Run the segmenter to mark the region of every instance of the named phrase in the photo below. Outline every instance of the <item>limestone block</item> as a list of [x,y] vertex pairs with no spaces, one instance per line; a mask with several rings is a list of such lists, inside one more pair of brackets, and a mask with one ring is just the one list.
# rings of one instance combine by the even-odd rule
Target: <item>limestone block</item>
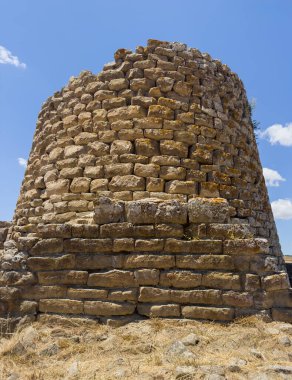
[[155,269],[142,269],[134,271],[134,275],[136,280],[139,285],[157,285],[159,281],[159,270]]
[[71,184],[70,187],[71,192],[75,193],[84,192],[88,192],[90,187],[90,182],[91,182],[90,178],[84,177],[78,177],[73,179]]
[[25,299],[31,299],[36,300],[50,298],[65,298],[67,295],[67,287],[63,286],[54,285],[50,286],[35,285],[33,286],[29,286],[23,287],[22,292],[22,298]]
[[95,270],[100,269],[121,268],[123,265],[124,258],[122,254],[117,255],[99,254],[94,254],[90,253],[88,254],[80,254],[76,255],[76,268],[80,269],[81,270]]
[[118,163],[114,164],[106,165],[104,166],[105,178],[111,178],[115,176],[118,176],[131,175],[133,171],[133,167],[134,165],[130,163]]
[[150,157],[154,156],[159,154],[159,145],[157,141],[151,139],[143,138],[137,138],[135,141],[135,150],[136,154],[145,156]]
[[182,104],[180,101],[173,99],[163,97],[159,97],[158,101],[158,105],[167,107],[173,110],[177,110],[181,108]]
[[152,163],[163,166],[178,166],[180,165],[180,161],[179,157],[175,156],[163,155],[159,156],[155,156],[151,157],[151,163]]
[[156,82],[158,87],[159,87],[161,91],[166,92],[167,92],[171,91],[174,84],[174,79],[169,77],[159,77]]
[[159,238],[179,238],[183,237],[184,233],[184,230],[182,225],[178,224],[169,224],[164,223],[160,224],[156,224],[155,227],[155,236]]
[[97,135],[96,133],[88,132],[80,132],[74,139],[74,141],[76,145],[86,145],[97,140]]
[[50,182],[46,182],[47,193],[49,197],[50,196],[57,194],[67,193],[69,191],[69,187],[70,183],[68,179],[58,179],[58,180]]
[[[63,178],[72,179],[76,177],[79,177],[83,175],[83,171],[82,168],[78,167],[74,167],[76,168],[63,168],[60,172],[60,177]],[[68,192],[68,188],[67,190],[64,192]]]
[[182,167],[163,166],[161,168],[160,174],[160,178],[162,178],[166,180],[184,180],[186,176],[186,169]]
[[103,197],[99,197],[95,203],[94,216],[93,215],[94,221],[98,224],[102,224],[118,222],[123,221],[124,215],[124,206],[123,202],[115,201],[114,201],[109,198]]
[[245,290],[248,291],[254,291],[260,289],[260,276],[252,274],[246,274],[245,281]]
[[223,273],[217,272],[213,272],[209,273],[203,274],[202,281],[202,285],[209,288],[227,289],[234,290],[241,290],[241,284],[239,275],[231,273],[221,272]]
[[184,181],[174,180],[166,183],[165,187],[165,191],[168,193],[173,194],[196,194],[197,192],[197,188],[196,184],[192,181]]
[[112,79],[109,83],[108,85],[110,90],[118,91],[124,89],[128,88],[129,84],[129,81],[127,79],[123,78],[120,78],[116,79]]
[[162,251],[164,246],[164,240],[162,239],[137,239],[135,242],[135,251],[139,252],[143,252],[143,251],[147,252],[158,251]]
[[219,197],[219,186],[217,183],[211,182],[201,182],[200,196],[208,198],[206,197],[214,198]]
[[[92,179],[101,178],[105,177],[104,176],[103,166],[99,165],[95,166],[89,166],[85,167],[84,172],[84,177],[88,177]],[[79,177],[78,175],[77,177]]]
[[144,137],[147,138],[159,141],[160,140],[172,139],[173,137],[173,132],[172,130],[160,129],[145,129],[144,132]]
[[145,110],[140,106],[134,105],[130,105],[132,106],[116,108],[108,111],[107,117],[110,122],[114,122],[120,120],[131,120],[135,118],[141,118],[145,116],[146,114]]
[[153,81],[152,81],[147,78],[135,78],[130,80],[130,86],[131,90],[136,91],[142,90],[146,91],[150,89],[153,85]]
[[130,238],[122,238],[120,239],[114,239],[113,244],[113,252],[130,252],[135,250],[135,246],[134,239]]
[[214,223],[218,222],[219,223],[226,222],[228,218],[229,212],[229,208],[228,203],[225,199],[221,198],[196,198],[188,202],[188,209],[189,221],[193,223]]
[[186,158],[188,157],[188,145],[184,143],[176,141],[170,140],[160,141],[160,151],[162,155],[179,156],[177,157]]
[[107,191],[108,189],[108,183],[109,183],[108,179],[95,179],[91,181],[90,188],[90,192],[92,192]]
[[130,254],[125,257],[124,266],[124,268],[129,269],[141,268],[158,269],[166,269],[175,267],[175,257],[172,255],[145,254]]
[[273,320],[289,323],[292,323],[292,311],[291,309],[279,308],[273,308],[272,311],[272,316]]
[[50,238],[46,239],[43,239],[37,242],[30,251],[31,255],[38,255],[61,253],[63,250],[63,239],[59,238]]
[[222,242],[219,240],[192,240],[188,241],[168,238],[170,239],[166,239],[164,248],[165,252],[180,253],[189,253],[189,252],[197,254],[218,254],[222,253]]
[[176,264],[178,268],[192,269],[203,270],[234,270],[234,265],[233,261],[231,257],[226,255],[218,255],[214,254],[208,255],[176,255]]
[[64,151],[64,157],[67,158],[77,158],[83,153],[85,153],[85,147],[82,145],[68,145],[70,146],[65,146]]
[[154,302],[152,303],[161,302],[171,302],[170,297],[170,290],[157,288],[151,287],[140,287],[139,295],[138,300],[140,302]]
[[156,305],[138,304],[137,310],[138,309],[139,314],[147,316],[151,318],[164,317],[180,317],[181,313],[180,310],[180,306],[175,304],[160,305]]
[[141,177],[158,177],[160,168],[158,165],[152,164],[144,164],[136,163],[134,169],[134,174]]
[[146,199],[148,200],[139,200],[135,201],[127,202],[125,206],[126,212],[126,220],[131,223],[136,224],[144,224],[155,223],[155,217],[158,207],[158,202],[155,200],[150,199],[150,200]]
[[122,222],[118,223],[111,223],[102,225],[100,229],[100,237],[105,238],[105,237],[116,238],[122,238],[133,237],[134,235],[134,228],[133,224],[126,222]]
[[72,314],[83,314],[83,302],[74,300],[62,299],[41,299],[39,302],[39,311],[46,313],[51,313]]
[[219,239],[226,239],[230,240],[237,239],[241,239],[252,238],[253,236],[250,226],[245,224],[225,224],[215,223],[209,225],[207,234],[212,238]]
[[208,290],[170,290],[170,297],[172,302],[183,304],[197,304],[218,305],[222,305],[222,295],[220,290],[206,289]]
[[112,178],[109,184],[109,189],[112,191],[121,191],[125,190],[136,191],[141,191],[145,190],[145,180],[144,178],[133,175],[126,175],[122,176],[118,175]]
[[85,301],[84,304],[84,313],[88,315],[104,316],[125,315],[133,314],[135,309],[135,304],[125,303],[120,303],[122,304],[117,303],[100,301]]
[[111,145],[110,152],[111,155],[114,154],[120,155],[125,154],[132,153],[133,151],[133,144],[129,141],[118,140],[114,140]]
[[29,269],[33,271],[44,270],[53,270],[70,269],[74,269],[75,263],[75,256],[73,255],[64,255],[56,258],[42,257],[31,257],[27,259],[27,264]]
[[160,202],[158,206],[155,216],[155,222],[158,223],[171,223],[186,224],[187,222],[187,205],[178,201],[174,200],[170,200],[172,201]]
[[77,238],[73,238],[64,241],[64,251],[74,253],[74,252],[79,253],[83,252],[86,253],[90,252],[91,253],[95,253],[110,252],[112,249],[112,240],[110,239],[87,239]]
[[90,153],[98,157],[101,157],[110,153],[110,149],[109,145],[102,142],[96,141],[95,142],[89,143],[88,146],[90,149]]
[[126,100],[125,98],[119,97],[112,97],[114,98],[105,99],[102,101],[102,105],[103,109],[108,110],[115,108],[125,107],[127,105]]
[[69,288],[67,294],[68,297],[72,299],[78,299],[76,300],[83,299],[106,299],[108,295],[108,290],[102,289],[83,289],[73,288]]
[[131,101],[132,105],[136,105],[141,106],[147,108],[152,105],[156,104],[157,102],[155,98],[150,96],[134,96]]
[[180,81],[179,81],[175,83],[174,88],[173,88],[175,92],[182,96],[190,96],[192,92],[192,84],[186,82]]
[[212,320],[225,321],[229,321],[233,319],[234,317],[234,309],[230,308],[218,308],[210,307],[188,306],[184,306],[186,307],[182,307],[182,314],[185,318],[204,319]]
[[284,289],[288,289],[289,287],[289,282],[288,277],[286,272],[281,272],[283,273],[275,274],[263,277],[262,281],[263,285],[263,288],[267,291],[272,291]]
[[84,271],[67,270],[63,270],[61,271],[48,271],[38,272],[37,274],[40,286],[41,285],[65,285],[69,284],[80,285],[85,285],[87,281],[88,276],[88,272]]
[[244,239],[230,240],[226,240],[224,243],[224,254],[235,255],[249,255],[264,254],[268,254],[269,252],[269,244],[267,240],[259,238],[254,238],[256,239]]
[[90,274],[88,280],[88,286],[113,287],[133,287],[137,286],[137,283],[134,276],[134,273],[129,271],[116,270],[112,270],[107,272],[94,273]]
[[173,271],[169,272],[162,272],[160,276],[160,280],[159,282],[161,286],[166,287],[187,288],[195,288],[201,285],[202,277],[203,276],[199,273],[195,273],[188,271]]
[[223,304],[228,306],[241,307],[250,308],[248,307],[253,307],[253,298],[251,294],[249,293],[229,291],[225,292],[223,292],[222,296]]
[[146,181],[146,190],[152,192],[163,192],[164,188],[164,180],[160,178],[150,177],[148,177]]

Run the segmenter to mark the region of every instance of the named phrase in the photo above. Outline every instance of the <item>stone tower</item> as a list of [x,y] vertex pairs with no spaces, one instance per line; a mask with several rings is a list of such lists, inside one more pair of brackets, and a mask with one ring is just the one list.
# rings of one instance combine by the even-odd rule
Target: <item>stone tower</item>
[[45,102],[39,115],[31,152],[12,224],[5,242],[1,261],[1,314],[13,317],[45,313],[78,315],[95,318],[132,318],[138,316],[190,318],[228,321],[240,316],[261,313],[279,320],[291,321],[292,317],[289,284],[262,172],[250,114],[250,109],[242,82],[225,64],[183,44],[149,40],[147,47],[138,47],[135,53],[122,48],[115,53],[115,62],[107,64],[99,75],[83,72]]

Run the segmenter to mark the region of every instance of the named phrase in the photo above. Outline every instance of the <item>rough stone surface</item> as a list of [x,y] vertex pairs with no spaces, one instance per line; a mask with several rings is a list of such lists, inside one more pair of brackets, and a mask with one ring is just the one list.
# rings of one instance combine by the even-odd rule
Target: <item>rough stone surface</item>
[[44,103],[38,118],[33,144],[12,223],[0,223],[0,314],[15,317],[45,313],[82,315],[97,318],[131,316],[136,313],[151,317],[187,318],[229,321],[239,316],[261,312],[284,322],[292,321],[292,295],[267,193],[255,139],[248,101],[241,80],[224,64],[183,44],[149,40],[148,47],[138,47],[135,53],[121,48],[115,55],[115,61],[109,64],[97,75],[84,71]]

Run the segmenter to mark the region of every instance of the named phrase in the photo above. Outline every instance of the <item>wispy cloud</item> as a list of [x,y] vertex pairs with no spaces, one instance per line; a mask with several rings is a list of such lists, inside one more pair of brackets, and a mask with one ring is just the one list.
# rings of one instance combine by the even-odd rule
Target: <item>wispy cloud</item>
[[18,161],[19,165],[26,168],[27,164],[27,160],[23,158],[18,158]]
[[275,170],[267,168],[263,168],[263,172],[265,180],[267,186],[273,187],[277,187],[279,186],[281,181],[286,181],[286,179],[281,176],[280,173]]
[[279,219],[288,220],[292,219],[292,201],[289,199],[279,199],[277,200],[272,202],[271,204],[273,212],[275,219]]
[[3,46],[0,45],[0,64],[8,64],[13,65],[16,67],[22,68],[26,68],[26,64],[21,62],[17,56],[12,55],[12,53],[7,49]]
[[269,141],[272,145],[279,144],[283,146],[292,146],[292,123],[288,123],[284,126],[281,124],[274,124],[263,131],[259,133],[260,137],[265,138]]

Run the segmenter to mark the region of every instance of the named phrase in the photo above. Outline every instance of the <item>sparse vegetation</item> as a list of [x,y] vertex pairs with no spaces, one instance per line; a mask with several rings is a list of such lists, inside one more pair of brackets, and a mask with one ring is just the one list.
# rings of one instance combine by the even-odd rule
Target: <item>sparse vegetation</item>
[[[34,380],[83,379],[89,380],[132,379],[150,380],[193,379],[288,379],[292,372],[292,350],[291,346],[292,332],[292,325],[278,322],[267,323],[256,317],[245,318],[228,325],[181,320],[167,320],[155,319],[133,323],[117,328],[73,318],[50,317],[22,328],[10,336],[2,336],[0,343],[0,379]],[[218,377],[208,377],[213,374]]]

